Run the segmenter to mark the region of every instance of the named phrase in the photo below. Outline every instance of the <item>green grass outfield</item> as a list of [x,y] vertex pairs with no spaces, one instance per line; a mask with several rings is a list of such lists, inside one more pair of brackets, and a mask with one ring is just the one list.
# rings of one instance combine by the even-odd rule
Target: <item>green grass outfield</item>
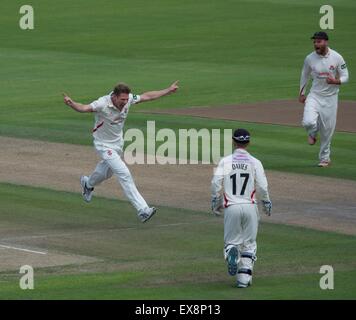
[[[319,28],[319,8],[325,1],[305,0],[236,1],[232,0],[119,0],[31,1],[35,11],[35,30],[25,31],[19,28],[19,9],[23,2],[16,0],[2,0],[0,26],[0,135],[86,145],[91,144],[90,132],[93,122],[93,116],[77,114],[63,104],[61,94],[63,90],[78,101],[89,102],[106,93],[117,81],[126,81],[136,93],[165,87],[177,78],[182,82],[179,94],[135,107],[127,122],[127,127],[145,128],[147,120],[157,119],[157,128],[234,128],[239,125],[248,127],[255,138],[250,150],[262,160],[267,169],[321,175],[355,180],[356,134],[336,132],[333,144],[333,166],[324,171],[314,167],[318,148],[306,146],[304,129],[284,126],[255,124],[163,115],[148,115],[139,112],[144,108],[167,108],[206,105],[221,105],[280,99],[294,99],[298,95],[301,66],[306,55],[312,51],[310,35]],[[100,261],[80,267],[76,265],[35,270],[35,291],[27,292],[18,289],[19,270],[0,273],[0,299],[41,298],[135,298],[156,299],[160,298],[275,299],[355,299],[355,237],[273,224],[262,224],[260,230],[258,256],[254,286],[244,291],[237,290],[227,275],[222,257],[222,221],[206,213],[170,208],[160,208],[160,213],[147,225],[138,224],[133,209],[126,202],[97,198],[88,206],[81,201],[80,195],[4,184],[0,184],[0,238],[28,235],[63,233],[73,236],[51,237],[26,242],[49,250],[96,257]],[[355,50],[356,24],[355,16],[356,4],[355,0],[334,0],[327,2],[335,8],[335,30],[330,31],[331,47],[343,54],[351,74],[351,82],[341,88],[340,99],[356,100],[355,82],[356,66]],[[335,267],[335,291],[322,291],[319,287],[319,267],[325,263]]]
[[[35,11],[35,30],[25,31],[19,28],[19,9],[23,2],[16,0],[3,0],[0,21],[1,57],[0,94],[2,106],[18,110],[20,117],[22,108],[45,113],[62,107],[59,95],[64,90],[81,100],[89,101],[99,96],[119,80],[126,81],[138,92],[161,87],[176,79],[181,79],[181,94],[155,103],[155,107],[174,107],[196,105],[214,105],[287,98],[296,98],[299,90],[299,77],[304,58],[313,48],[309,37],[319,28],[319,9],[325,2],[317,0],[242,1],[230,0],[157,0],[150,2],[143,0],[107,0],[100,2],[93,0],[65,0],[58,2],[39,0],[30,1]],[[329,31],[331,38],[331,46],[342,53],[349,66],[350,74],[356,74],[355,42],[350,40],[356,38],[355,0],[333,0],[328,2],[335,10],[335,30]],[[352,84],[356,83],[352,77],[351,83],[343,88],[340,98],[355,100],[356,94]]]
[[[238,125],[250,128],[255,139],[252,150],[264,163],[267,169],[298,172],[351,179],[356,179],[356,170],[353,164],[356,154],[356,134],[337,133],[333,142],[333,160],[335,167],[322,170],[314,167],[318,152],[317,147],[308,148],[303,128],[295,128],[161,115],[153,116],[138,113],[141,109],[180,107],[195,105],[219,105],[276,99],[296,98],[301,66],[304,58],[312,49],[309,37],[319,26],[321,1],[273,1],[187,0],[183,1],[157,0],[151,3],[143,0],[105,1],[84,0],[52,2],[35,0],[31,2],[35,11],[35,29],[24,31],[18,27],[20,1],[4,0],[0,22],[0,67],[0,135],[78,144],[91,144],[92,115],[77,114],[62,103],[61,91],[65,91],[79,101],[88,102],[108,92],[117,81],[124,80],[137,92],[164,87],[177,78],[182,81],[179,94],[135,107],[127,122],[126,128],[134,127],[145,128],[145,119],[157,119],[157,128],[234,128]],[[340,99],[356,100],[352,74],[356,74],[355,43],[349,40],[356,37],[356,22],[354,18],[356,3],[352,0],[329,1],[335,10],[335,30],[331,31],[331,46],[340,51],[348,63],[352,81],[341,88]]]
[[[51,252],[63,252],[93,257],[99,260],[88,264],[35,269],[35,289],[24,291],[19,288],[19,269],[0,273],[0,299],[215,299],[354,299],[356,293],[355,272],[356,254],[354,248],[356,237],[327,232],[321,232],[302,228],[264,223],[260,225],[258,257],[255,268],[254,285],[246,290],[240,290],[234,287],[234,278],[227,275],[226,267],[222,257],[223,234],[222,219],[213,216],[208,213],[161,207],[158,214],[147,224],[138,224],[133,210],[127,202],[96,197],[90,205],[84,203],[78,194],[5,184],[0,184],[1,218],[0,230],[2,237],[29,236],[44,234],[53,235],[41,240],[35,238],[14,242],[19,246],[30,247],[35,245]],[[323,291],[319,287],[321,265],[332,265],[335,272],[335,289]]]

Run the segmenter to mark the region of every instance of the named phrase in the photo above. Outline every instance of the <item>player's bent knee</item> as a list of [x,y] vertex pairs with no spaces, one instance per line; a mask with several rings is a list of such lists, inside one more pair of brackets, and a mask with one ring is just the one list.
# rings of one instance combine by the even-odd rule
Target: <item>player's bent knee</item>
[[108,179],[112,177],[113,175],[113,171],[109,168],[108,168],[105,173],[106,180],[107,179]]

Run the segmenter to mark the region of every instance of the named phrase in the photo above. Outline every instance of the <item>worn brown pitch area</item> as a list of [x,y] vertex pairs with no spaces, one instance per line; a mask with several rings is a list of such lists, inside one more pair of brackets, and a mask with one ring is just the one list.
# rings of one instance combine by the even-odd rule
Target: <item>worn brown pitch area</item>
[[[356,182],[338,179],[272,171],[267,171],[271,196],[274,203],[274,211],[272,217],[268,218],[262,215],[262,220],[304,226],[321,230],[335,231],[350,234],[356,234],[356,202],[355,198]],[[39,186],[59,190],[78,192],[78,201],[82,201],[80,191],[79,178],[81,174],[90,174],[95,167],[98,160],[93,147],[12,138],[0,137],[2,152],[0,158],[0,182],[7,182],[32,186]],[[213,165],[132,165],[129,166],[139,190],[150,204],[204,211],[210,215],[210,183],[213,172]],[[125,199],[122,191],[115,178],[112,178],[95,188],[95,195]],[[164,214],[164,208],[156,215]]]
[[[243,121],[261,123],[275,124],[297,126],[301,126],[304,106],[297,101],[291,100],[277,100],[275,101],[263,102],[213,107],[209,106],[203,107],[191,107],[175,109],[165,109],[146,111],[150,113],[160,113],[176,115],[182,115],[202,117],[216,119]],[[337,131],[356,132],[356,101],[339,101],[337,125],[336,128]]]

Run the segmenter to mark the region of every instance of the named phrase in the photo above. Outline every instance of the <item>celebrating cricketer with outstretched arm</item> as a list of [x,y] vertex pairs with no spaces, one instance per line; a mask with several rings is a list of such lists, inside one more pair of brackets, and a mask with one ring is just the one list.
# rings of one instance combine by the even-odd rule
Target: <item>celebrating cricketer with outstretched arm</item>
[[[349,78],[347,66],[343,58],[340,54],[328,47],[328,35],[324,32],[317,32],[312,36],[315,51],[308,55],[305,59],[301,75],[300,86],[299,101],[305,104],[302,124],[308,133],[308,143],[313,146],[317,140],[317,134],[320,133],[320,138],[319,167],[328,167],[331,162],[330,155],[331,151],[330,147],[332,138],[336,124],[339,86],[347,82]],[[305,94],[307,85],[311,76],[313,81],[309,94],[306,98]]]
[[[254,263],[256,259],[257,245],[256,241],[259,216],[256,197],[260,199],[262,203],[262,208],[267,215],[271,215],[272,203],[269,197],[267,181],[263,167],[260,161],[254,157],[246,150],[250,141],[250,133],[244,129],[238,129],[234,131],[233,139],[235,150],[233,154],[222,159],[219,164],[214,174],[211,187],[212,205],[212,211],[217,215],[224,206],[224,256],[227,261],[229,274],[233,276],[237,275],[237,287],[244,288],[252,284],[252,275]],[[223,190],[223,196],[220,194]]]
[[121,185],[126,196],[137,211],[139,219],[143,222],[147,221],[156,213],[156,208],[148,206],[146,202],[137,189],[130,172],[126,165],[122,159],[124,143],[123,133],[123,129],[130,107],[136,104],[157,99],[164,96],[174,93],[178,90],[178,80],[164,90],[146,92],[140,95],[132,94],[130,88],[126,85],[122,83],[117,84],[110,94],[103,96],[89,104],[83,104],[73,101],[68,95],[64,94],[64,103],[73,109],[78,112],[95,112],[95,124],[93,130],[94,146],[98,154],[102,160],[98,163],[93,173],[89,176],[81,176],[80,181],[83,198],[86,202],[90,202],[92,198],[94,187],[114,175]]

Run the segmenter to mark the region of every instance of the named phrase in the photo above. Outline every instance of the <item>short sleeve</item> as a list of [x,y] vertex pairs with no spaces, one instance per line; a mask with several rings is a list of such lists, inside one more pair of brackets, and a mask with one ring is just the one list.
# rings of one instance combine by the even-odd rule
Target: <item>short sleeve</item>
[[92,106],[93,111],[98,112],[102,110],[107,104],[107,102],[105,97],[100,97],[100,98],[96,100],[91,103],[90,104],[91,108]]

